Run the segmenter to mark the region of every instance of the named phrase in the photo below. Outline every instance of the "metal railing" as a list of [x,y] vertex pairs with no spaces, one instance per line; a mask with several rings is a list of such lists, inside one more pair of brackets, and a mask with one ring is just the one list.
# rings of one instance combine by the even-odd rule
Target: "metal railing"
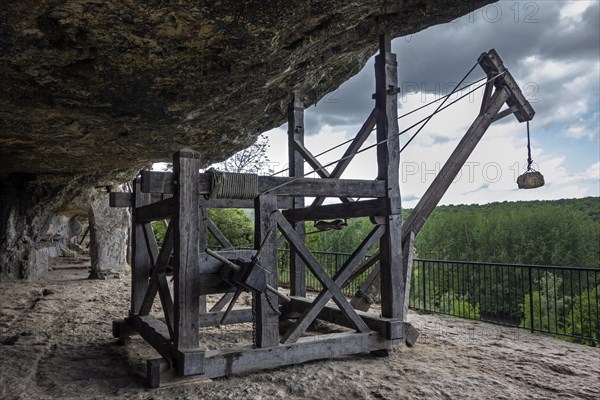
[[[409,304],[412,309],[437,313],[502,325],[519,327],[542,333],[567,337],[572,341],[593,346],[600,346],[600,268],[588,268],[454,261],[414,259]],[[350,257],[349,253],[312,252],[330,276],[334,275]],[[289,251],[279,250],[279,281],[282,286],[289,284]],[[352,296],[371,271],[367,271],[341,290],[345,295]],[[307,269],[307,289],[319,291],[322,287],[319,281]]]
[[415,259],[412,274],[410,300],[409,304],[411,308],[503,325],[521,327],[535,332],[570,337],[573,341],[594,346],[600,346],[600,269],[530,265]]

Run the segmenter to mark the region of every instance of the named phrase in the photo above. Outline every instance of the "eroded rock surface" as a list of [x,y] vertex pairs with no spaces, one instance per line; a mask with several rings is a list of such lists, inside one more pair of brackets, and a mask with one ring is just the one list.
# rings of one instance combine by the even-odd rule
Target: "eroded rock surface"
[[[362,1],[331,0],[177,1],[4,0],[0,6],[0,191],[13,193],[0,199],[0,276],[22,276],[24,254],[30,254],[54,212],[96,185],[122,182],[149,161],[167,160],[173,152],[186,146],[201,152],[205,164],[221,160],[252,143],[259,133],[283,122],[290,92],[300,90],[307,104],[313,103],[355,74],[376,50],[378,34],[385,32],[396,37],[416,32],[432,25],[447,22],[494,0],[452,1],[448,0]],[[22,205],[14,202],[27,193]],[[23,192],[13,194],[15,186]]]

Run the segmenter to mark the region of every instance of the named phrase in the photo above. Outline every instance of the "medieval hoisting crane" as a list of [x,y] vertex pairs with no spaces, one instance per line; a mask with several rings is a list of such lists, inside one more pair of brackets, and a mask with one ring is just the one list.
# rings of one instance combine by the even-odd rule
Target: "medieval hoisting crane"
[[[304,107],[296,93],[292,97],[288,111],[289,177],[217,172],[199,173],[202,163],[198,152],[186,148],[173,155],[173,172],[144,171],[134,180],[132,193],[110,193],[111,207],[132,207],[132,282],[130,314],[124,319],[113,322],[113,335],[123,341],[137,333],[163,357],[148,361],[148,384],[152,387],[185,381],[207,379],[248,371],[290,365],[318,359],[368,352],[384,354],[396,344],[414,345],[419,333],[406,320],[412,265],[412,244],[415,237],[489,126],[495,121],[514,113],[520,122],[530,121],[535,113],[494,50],[481,54],[478,63],[488,75],[480,113],[406,222],[402,224],[399,181],[400,135],[453,104],[438,107],[433,114],[404,131],[399,133],[397,64],[389,36],[382,35],[375,63],[375,104],[371,113],[332,170],[325,169],[334,163],[322,165],[304,144]],[[305,221],[313,221],[318,232],[347,226],[346,218],[370,217],[376,225],[335,275],[331,277],[305,245]],[[253,208],[255,221],[254,250],[231,250],[232,245],[207,215],[208,208]],[[252,346],[208,351],[200,347],[201,327],[252,322]],[[341,179],[342,175],[357,153],[376,147],[378,175],[376,180]],[[278,230],[290,245],[290,296],[278,291]],[[350,329],[340,333],[304,337],[309,326],[316,318]],[[372,267],[372,272],[350,303],[340,290],[352,279]],[[305,296],[307,269],[321,282],[323,289],[315,298]],[[169,219],[164,241],[159,248],[150,221]],[[381,314],[377,315],[360,312],[369,308],[369,295],[381,290]],[[241,291],[252,292],[251,309],[233,309]],[[157,294],[162,305],[163,319],[149,314]],[[206,247],[209,233],[226,249],[216,252]],[[220,294],[221,298],[210,311],[206,312],[206,296],[210,294]],[[304,161],[310,165],[320,178],[305,178]],[[295,322],[280,336],[279,322],[289,318]],[[376,131],[376,144],[362,148],[372,131]],[[169,287],[166,276],[172,258],[173,290]],[[377,244],[380,251],[364,263],[365,257]],[[328,197],[341,199],[340,204],[323,204]],[[316,198],[309,207],[304,206],[306,197]],[[500,111],[506,102],[508,109]]]

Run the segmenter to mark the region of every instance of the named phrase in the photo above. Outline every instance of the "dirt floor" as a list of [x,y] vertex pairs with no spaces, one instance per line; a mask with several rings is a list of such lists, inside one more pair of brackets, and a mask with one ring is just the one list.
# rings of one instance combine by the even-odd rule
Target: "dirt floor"
[[[129,346],[117,346],[111,335],[111,321],[127,315],[129,291],[128,277],[108,281],[87,280],[87,264],[68,263],[65,259],[50,274],[49,281],[42,283],[0,283],[0,399],[320,399],[487,399],[600,399],[600,350],[518,330],[434,315],[410,314],[410,320],[423,333],[414,348],[399,347],[389,357],[379,358],[368,355],[323,361],[169,388],[149,389],[144,386],[145,360],[159,356],[140,339],[134,338]],[[204,337],[206,346],[212,348],[224,347],[220,341],[226,339],[229,346],[250,343],[250,324],[224,328],[211,328]]]

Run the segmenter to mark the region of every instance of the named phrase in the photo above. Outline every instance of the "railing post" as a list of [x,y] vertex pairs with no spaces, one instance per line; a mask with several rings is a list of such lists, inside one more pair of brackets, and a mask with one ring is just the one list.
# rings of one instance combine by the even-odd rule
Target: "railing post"
[[532,334],[535,330],[534,325],[534,311],[533,292],[532,271],[532,267],[528,266],[529,291],[530,301],[530,327]]
[[426,262],[422,260],[421,264],[423,271],[423,310],[426,310],[426,276],[425,272],[426,268]]

